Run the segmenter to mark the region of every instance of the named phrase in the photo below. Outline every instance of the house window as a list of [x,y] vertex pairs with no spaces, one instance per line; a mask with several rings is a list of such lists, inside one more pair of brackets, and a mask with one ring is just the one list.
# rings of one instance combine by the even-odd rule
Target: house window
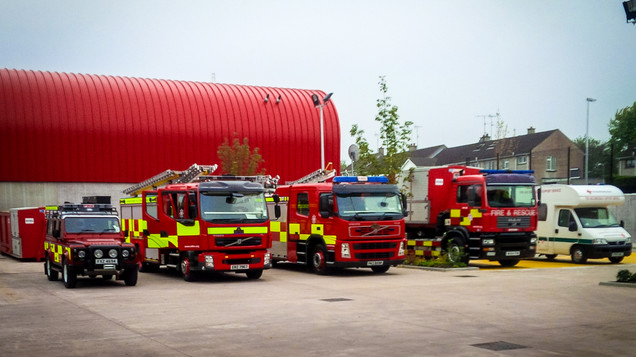
[[578,168],[570,168],[570,178],[571,178],[575,179],[580,178],[580,169]]
[[636,160],[632,159],[628,159],[626,160],[625,161],[625,168],[634,168],[636,165]]
[[556,171],[556,158],[552,156],[548,156],[546,159],[546,171]]
[[503,169],[509,169],[509,160],[504,160],[502,165]]
[[491,170],[496,168],[496,162],[491,160],[492,161],[488,161],[484,162],[484,169],[489,169]]
[[522,165],[527,163],[527,156],[519,156],[517,159],[517,164],[518,164]]

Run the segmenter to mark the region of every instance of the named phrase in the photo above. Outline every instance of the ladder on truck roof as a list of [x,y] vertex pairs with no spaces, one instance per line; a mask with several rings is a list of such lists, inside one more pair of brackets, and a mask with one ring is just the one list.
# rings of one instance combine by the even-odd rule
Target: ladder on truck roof
[[329,179],[335,177],[335,170],[330,168],[331,167],[331,163],[324,169],[319,169],[297,180],[293,181],[286,181],[286,184],[289,185],[305,183],[315,183],[324,182]]
[[217,169],[218,165],[198,165],[195,163],[187,169],[183,171],[167,170],[128,188],[122,191],[124,193],[133,196],[139,195],[142,191],[161,186],[170,183],[187,183],[192,182],[202,175],[207,175],[213,172]]

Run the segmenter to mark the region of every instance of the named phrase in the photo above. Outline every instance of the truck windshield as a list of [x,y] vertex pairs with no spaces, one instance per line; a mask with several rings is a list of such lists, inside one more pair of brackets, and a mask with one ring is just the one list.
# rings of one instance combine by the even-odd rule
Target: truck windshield
[[580,220],[581,224],[584,228],[596,228],[619,227],[619,224],[615,218],[607,208],[601,207],[588,207],[584,208],[575,208],[575,211]]
[[80,216],[76,217],[69,217],[65,218],[65,229],[66,233],[119,233],[120,229],[119,220],[115,217],[93,217]]
[[487,196],[489,207],[531,207],[535,205],[534,185],[492,185],[487,187]]
[[336,194],[336,205],[338,216],[346,220],[393,220],[403,218],[402,214],[400,196],[393,192],[386,193],[380,192],[375,192],[371,193],[362,193]]
[[200,200],[201,216],[203,220],[213,223],[258,223],[265,222],[268,218],[264,195],[263,193],[252,192],[246,193],[232,193],[202,192]]

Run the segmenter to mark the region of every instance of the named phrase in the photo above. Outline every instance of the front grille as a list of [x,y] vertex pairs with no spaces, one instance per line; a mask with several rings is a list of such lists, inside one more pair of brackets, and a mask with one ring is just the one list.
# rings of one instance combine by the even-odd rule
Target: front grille
[[235,247],[254,246],[260,246],[262,241],[260,237],[255,237],[235,238],[215,238],[215,245],[218,247]]
[[394,252],[366,252],[362,253],[355,253],[355,257],[356,259],[365,260],[371,260],[388,259],[392,258],[394,256]]
[[350,237],[382,237],[395,236],[400,234],[400,226],[396,225],[392,225],[384,226],[375,224],[371,226],[358,226],[350,227]]
[[369,243],[357,243],[353,244],[354,251],[355,250],[379,250],[394,249],[398,246],[396,242],[379,242],[377,243],[371,242]]
[[527,216],[515,217],[505,216],[503,217],[497,217],[497,228],[526,228],[530,227],[531,223],[531,217]]

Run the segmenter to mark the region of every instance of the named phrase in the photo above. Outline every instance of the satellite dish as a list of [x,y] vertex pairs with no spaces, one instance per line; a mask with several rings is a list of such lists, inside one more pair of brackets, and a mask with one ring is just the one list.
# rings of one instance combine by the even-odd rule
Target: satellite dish
[[353,144],[349,146],[348,150],[348,154],[352,161],[357,161],[358,157],[359,159],[360,152],[359,147],[355,144]]

